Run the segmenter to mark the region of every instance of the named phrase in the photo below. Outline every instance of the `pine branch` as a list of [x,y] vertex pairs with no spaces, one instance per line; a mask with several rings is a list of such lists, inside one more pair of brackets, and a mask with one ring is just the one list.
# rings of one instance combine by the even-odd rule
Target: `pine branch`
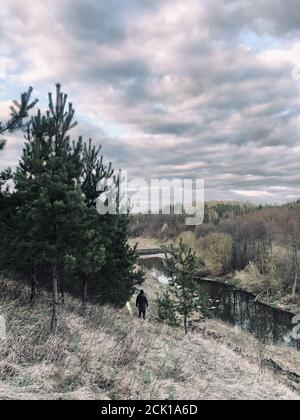
[[[0,122],[0,135],[7,131],[12,131],[20,127],[21,129],[24,118],[28,117],[29,112],[36,104],[39,101],[36,99],[31,102],[31,98],[33,90],[31,86],[26,93],[21,94],[20,102],[14,100],[12,106],[10,107],[11,111],[11,119],[7,123],[3,125]],[[0,151],[4,146],[4,142],[3,139],[0,143]]]

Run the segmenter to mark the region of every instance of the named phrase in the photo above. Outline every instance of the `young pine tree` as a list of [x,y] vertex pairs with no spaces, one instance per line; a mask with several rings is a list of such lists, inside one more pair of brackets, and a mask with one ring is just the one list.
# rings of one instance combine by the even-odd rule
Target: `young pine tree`
[[175,298],[174,300],[176,305],[177,311],[183,318],[185,333],[188,333],[188,318],[195,312],[199,312],[207,307],[199,293],[199,288],[195,279],[198,269],[198,262],[195,254],[190,247],[181,240],[178,246],[173,245],[165,250],[166,260],[166,273],[171,280],[171,284]]
[[178,326],[178,318],[177,307],[175,302],[172,296],[169,291],[165,291],[163,295],[161,296],[157,296],[156,304],[157,306],[157,320],[160,322],[164,322],[173,327]]

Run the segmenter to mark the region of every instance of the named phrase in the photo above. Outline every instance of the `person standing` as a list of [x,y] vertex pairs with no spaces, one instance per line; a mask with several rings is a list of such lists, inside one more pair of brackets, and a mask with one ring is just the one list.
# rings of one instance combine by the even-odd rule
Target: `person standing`
[[146,318],[146,311],[149,305],[148,306],[148,301],[146,296],[145,295],[143,290],[141,290],[137,297],[136,302],[136,307],[138,308],[139,314],[139,318],[140,318],[143,316],[144,321]]

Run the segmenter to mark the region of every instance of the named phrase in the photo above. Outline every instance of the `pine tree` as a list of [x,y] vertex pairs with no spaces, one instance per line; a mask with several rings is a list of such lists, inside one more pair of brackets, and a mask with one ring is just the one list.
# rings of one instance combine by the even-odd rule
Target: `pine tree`
[[103,238],[101,222],[101,217],[96,210],[96,202],[101,193],[98,190],[98,185],[104,178],[108,179],[112,177],[113,173],[111,162],[106,166],[103,162],[103,156],[100,155],[101,147],[96,148],[92,143],[91,138],[89,142],[84,144],[82,162],[83,160],[83,169],[81,189],[82,189],[85,208],[82,216],[80,229],[81,235],[81,245],[74,254],[68,256],[68,265],[74,268],[74,272],[81,281],[81,289],[82,307],[85,311],[88,294],[88,286],[90,281],[97,276],[100,276],[100,272],[105,262],[106,255],[105,242]]
[[[132,249],[128,243],[130,218],[128,214],[123,215],[117,210],[117,214],[99,215],[96,211],[97,200],[105,190],[99,191],[98,186],[103,179],[113,181],[111,189],[118,195],[119,194],[120,174],[115,176],[111,163],[104,165],[103,156],[100,155],[101,147],[97,148],[93,146],[90,139],[89,143],[84,145],[84,180],[82,186],[86,207],[95,212],[90,219],[97,228],[98,232],[102,239],[106,257],[103,266],[99,269],[90,272],[83,277],[82,294],[82,301],[86,302],[86,290],[87,284],[91,282],[94,293],[100,302],[113,304],[117,306],[123,306],[130,298],[134,292],[134,286],[143,282],[143,273],[136,269],[138,255],[137,257],[136,249]],[[88,254],[92,256],[93,252]]]
[[173,327],[179,326],[178,325],[178,319],[177,306],[169,291],[165,291],[163,295],[161,296],[157,296],[156,304],[157,308],[157,320],[160,322],[165,322],[169,325]]
[[98,275],[99,276],[102,268],[106,261],[106,251],[102,235],[101,227],[99,223],[99,216],[94,208],[83,208],[82,213],[78,227],[78,234],[80,237],[80,242],[78,242],[78,246],[73,246],[72,253],[67,255],[65,261],[68,268],[72,270],[73,275],[81,281],[81,291],[82,309],[85,310],[88,296],[88,286],[92,278]]
[[23,252],[33,263],[32,269],[41,266],[49,268],[51,275],[53,297],[52,302],[53,307],[52,312],[51,328],[55,332],[57,325],[59,302],[59,273],[63,269],[67,256],[73,254],[73,248],[77,249],[80,239],[78,232],[84,207],[80,185],[80,178],[82,174],[82,163],[81,158],[82,144],[81,139],[76,143],[71,144],[68,132],[77,124],[73,122],[74,112],[72,104],[67,105],[67,96],[61,92],[59,83],[56,87],[56,98],[54,103],[52,94],[49,94],[49,109],[44,116],[40,112],[32,119],[22,159],[15,177],[16,190],[21,204],[19,218],[19,230],[24,236],[19,242],[19,256],[22,252],[22,248],[27,251]]
[[[10,219],[13,212],[13,201],[12,196],[9,191],[9,187],[7,186],[7,182],[12,179],[12,172],[10,168],[0,172],[0,232],[1,242],[0,246],[1,256],[0,261],[2,266],[7,266],[9,257],[8,248],[5,244],[10,244],[14,236],[12,235],[13,225]],[[27,117],[29,112],[37,103],[37,99],[31,101],[31,98],[33,89],[30,87],[27,92],[21,94],[20,102],[15,100],[10,108],[11,112],[11,117],[9,121],[5,123],[0,123],[0,137],[7,132],[11,132],[19,128],[23,128],[23,120]],[[0,152],[4,149],[6,142],[4,139],[0,139]],[[6,184],[6,188],[3,192],[3,188]]]
[[110,303],[118,307],[124,306],[134,293],[136,285],[141,285],[144,280],[144,275],[143,271],[137,268],[137,263],[138,257],[136,247],[131,248],[128,242],[129,235],[130,217],[129,211],[125,212],[119,207],[120,201],[120,186],[122,174],[120,173],[114,177],[114,184],[113,188],[115,189],[117,207],[116,214],[107,214],[102,217],[102,230],[105,243],[107,261],[101,272],[102,300],[103,303]]
[[[29,111],[35,106],[38,101],[37,99],[31,102],[31,98],[33,89],[30,87],[27,92],[21,94],[20,102],[15,100],[10,108],[11,110],[11,117],[9,121],[5,123],[0,122],[0,133],[1,137],[6,131],[11,132],[19,128],[23,128],[23,122],[24,118],[28,117]],[[9,208],[11,203],[9,199],[10,197],[9,188],[6,183],[13,178],[12,172],[10,168],[8,168],[1,172],[0,173],[0,206],[1,210],[0,223],[0,230],[1,238],[4,238],[7,233],[7,229],[9,222],[5,218],[3,214],[9,212]],[[6,142],[4,139],[0,139],[0,151],[4,149]],[[1,252],[2,257],[2,261],[5,260],[4,256]],[[3,187],[6,185],[5,191],[3,193]]]
[[170,283],[173,289],[177,311],[183,318],[185,333],[188,333],[188,318],[195,312],[205,312],[207,315],[208,303],[204,296],[200,296],[199,288],[195,279],[198,269],[198,262],[195,254],[189,246],[181,239],[178,246],[173,245],[165,250],[166,260],[166,272],[171,281]]
[[108,165],[104,165],[103,160],[103,156],[100,155],[101,149],[101,145],[97,148],[92,145],[92,140],[90,139],[88,144],[86,143],[84,144],[83,155],[84,168],[82,188],[85,200],[85,203],[88,208],[96,208],[96,203],[102,192],[98,190],[98,186],[100,182],[104,179],[108,180],[112,177],[114,173],[111,162],[110,161]]

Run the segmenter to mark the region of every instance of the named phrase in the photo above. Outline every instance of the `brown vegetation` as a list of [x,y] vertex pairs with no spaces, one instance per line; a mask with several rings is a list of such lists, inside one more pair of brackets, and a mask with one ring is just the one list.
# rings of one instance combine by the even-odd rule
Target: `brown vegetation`
[[88,306],[85,318],[80,315],[80,302],[67,296],[64,311],[60,318],[56,335],[50,334],[47,314],[50,310],[51,295],[41,293],[36,303],[36,307],[33,311],[28,304],[29,290],[15,283],[2,280],[0,284],[1,295],[0,304],[0,312],[7,319],[8,339],[0,342],[0,399],[185,399],[298,399],[299,395],[280,382],[269,372],[261,372],[257,363],[245,359],[222,343],[216,343],[196,333],[185,337],[181,329],[173,329],[151,321],[142,324],[138,319],[131,318],[127,311],[118,311],[108,307]]

